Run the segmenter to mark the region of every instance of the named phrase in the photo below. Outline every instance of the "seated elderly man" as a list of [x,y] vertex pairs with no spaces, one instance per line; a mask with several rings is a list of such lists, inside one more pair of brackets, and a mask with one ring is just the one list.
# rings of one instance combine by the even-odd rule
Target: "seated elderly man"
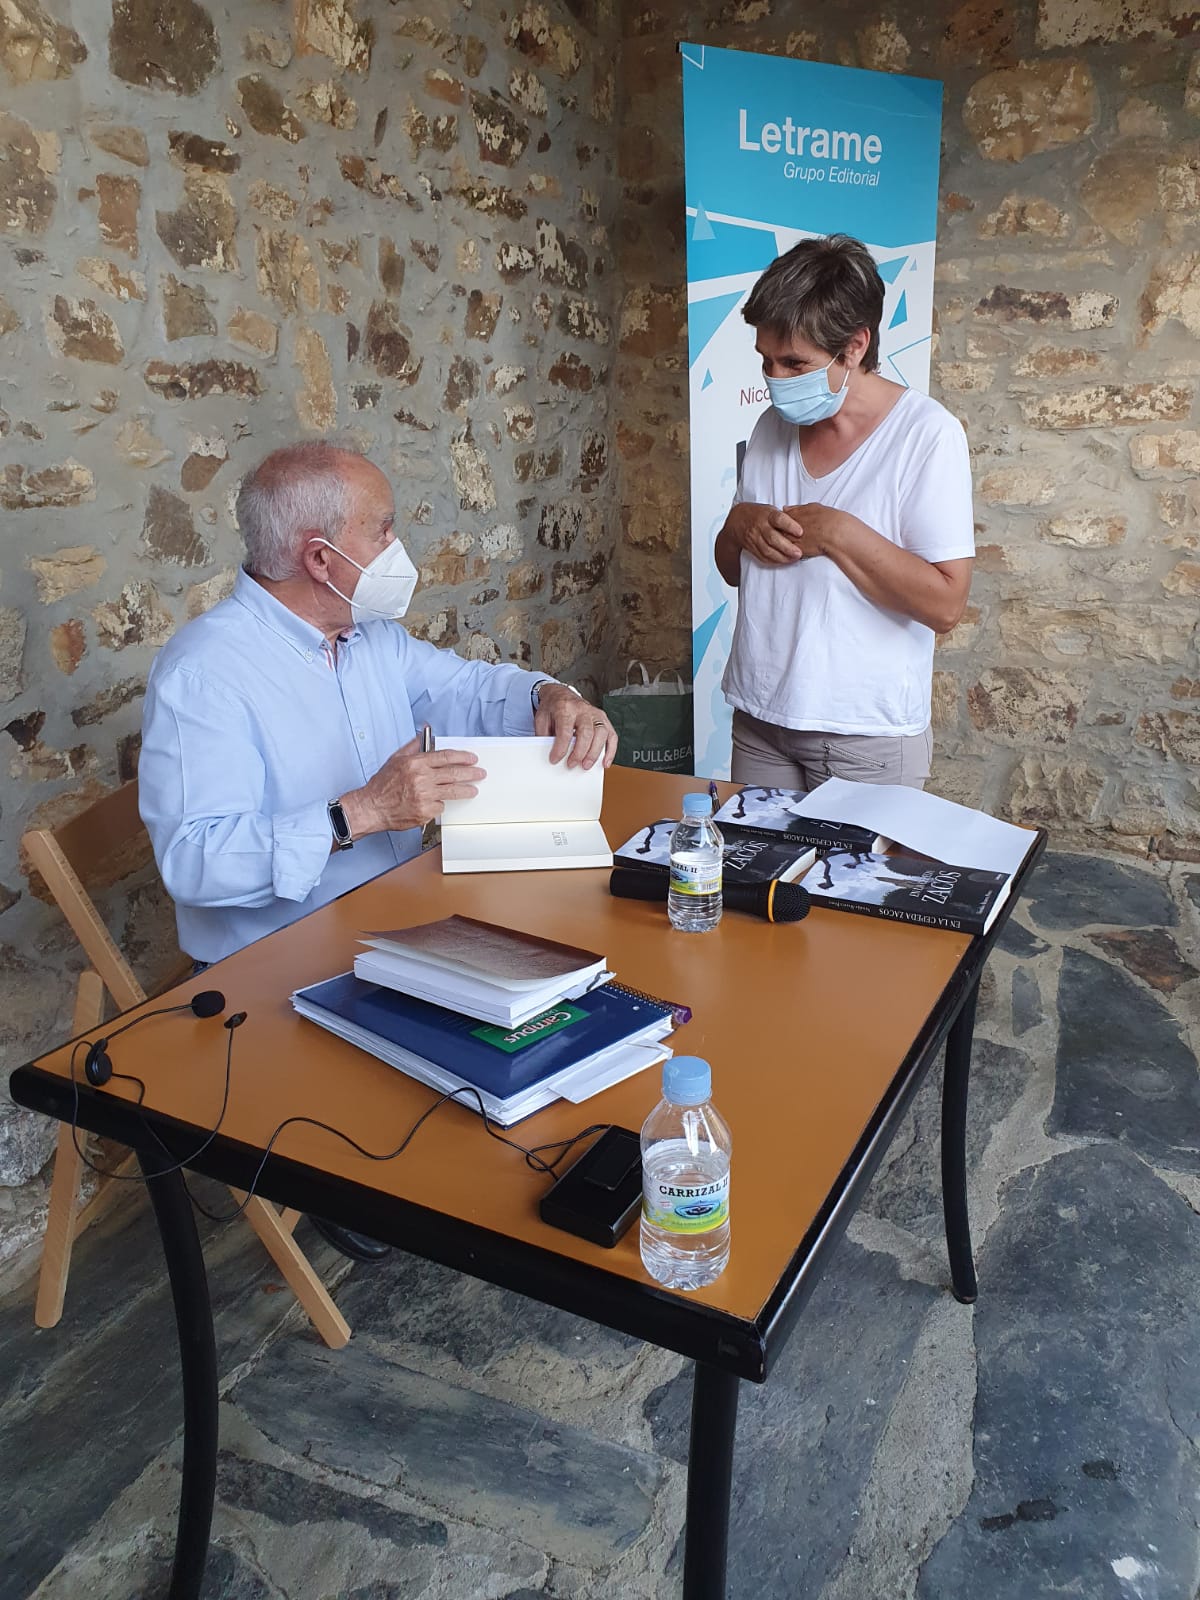
[[421,750],[418,730],[428,723],[435,734],[554,734],[551,758],[577,765],[611,764],[618,741],[607,718],[567,686],[516,667],[469,661],[416,639],[399,626],[417,575],[394,531],[394,498],[385,475],[362,456],[327,443],[305,443],[274,451],[243,481],[236,508],[248,555],[231,596],[182,628],[157,655],[147,683],[139,773],[140,805],[164,883],[175,902],[181,948],[199,962],[213,963],[420,852],[421,825],[439,816],[447,799],[473,796],[485,775],[468,749]]

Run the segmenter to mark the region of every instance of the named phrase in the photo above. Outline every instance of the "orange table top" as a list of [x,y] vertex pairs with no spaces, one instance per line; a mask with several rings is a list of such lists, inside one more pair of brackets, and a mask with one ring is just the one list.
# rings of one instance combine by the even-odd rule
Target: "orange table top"
[[[669,1041],[677,1052],[704,1056],[712,1065],[715,1103],[732,1128],[731,1263],[716,1283],[696,1293],[654,1292],[746,1322],[758,1319],[843,1179],[846,1167],[932,1015],[958,991],[971,938],[949,932],[818,908],[799,924],[777,925],[727,910],[717,930],[700,936],[673,932],[662,905],[616,899],[608,894],[608,869],[443,876],[435,849],[235,955],[142,1010],[215,987],[249,1018],[235,1035],[231,1098],[220,1136],[261,1152],[281,1119],[301,1114],[333,1124],[373,1151],[392,1148],[435,1096],[432,1091],[294,1014],[290,992],[351,968],[361,930],[421,922],[457,912],[593,949],[606,956],[619,981],[692,1008],[694,1018]],[[373,1204],[386,1212],[389,1198],[649,1289],[634,1227],[614,1249],[603,1249],[542,1223],[536,1205],[549,1180],[530,1172],[520,1155],[488,1137],[474,1111],[448,1103],[432,1116],[403,1155],[388,1163],[371,1163],[337,1138],[310,1126],[289,1126],[274,1148],[281,1155],[357,1186],[356,1225],[370,1233]],[[208,1131],[220,1112],[227,1034],[218,1020],[175,1015],[153,1019],[112,1043],[114,1068],[145,1080],[147,1109]],[[563,1138],[596,1121],[638,1128],[659,1097],[660,1069],[652,1068],[578,1106],[561,1101],[508,1130],[524,1146]],[[614,768],[606,778],[603,823],[614,849],[656,817],[678,815],[680,796],[698,781]],[[69,1075],[70,1049],[64,1046],[35,1063],[41,1074]],[[132,1098],[132,1087],[115,1080],[97,1096]],[[271,1182],[268,1166],[260,1192],[286,1199]]]

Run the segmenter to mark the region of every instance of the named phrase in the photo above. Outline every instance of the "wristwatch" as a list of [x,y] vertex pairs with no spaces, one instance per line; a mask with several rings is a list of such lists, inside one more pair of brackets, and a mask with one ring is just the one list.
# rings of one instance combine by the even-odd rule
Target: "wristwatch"
[[327,808],[333,839],[333,849],[339,851],[353,848],[354,841],[350,826],[340,798],[329,801]]
[[532,685],[530,695],[532,710],[536,716],[540,706],[540,690],[546,686],[560,686],[565,688],[573,695],[578,698],[583,698],[580,692],[572,686],[550,678],[545,678],[539,680]]

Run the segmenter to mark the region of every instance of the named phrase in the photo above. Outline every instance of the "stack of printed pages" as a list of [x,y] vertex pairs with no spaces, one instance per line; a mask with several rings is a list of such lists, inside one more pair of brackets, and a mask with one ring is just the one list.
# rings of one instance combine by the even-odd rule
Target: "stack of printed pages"
[[508,1127],[561,1097],[577,1103],[671,1055],[663,1042],[674,1026],[671,1006],[622,989],[598,954],[459,915],[419,926],[365,934],[353,970],[292,994],[293,1007],[303,1016],[441,1092]]

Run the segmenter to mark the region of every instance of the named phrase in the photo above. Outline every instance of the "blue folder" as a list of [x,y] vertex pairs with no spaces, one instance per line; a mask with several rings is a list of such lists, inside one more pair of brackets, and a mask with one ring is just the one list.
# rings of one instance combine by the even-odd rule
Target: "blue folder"
[[478,1020],[358,978],[351,972],[297,992],[305,1001],[418,1056],[503,1101],[634,1035],[671,1014],[671,1006],[631,995],[610,982],[566,1003],[585,1014],[576,1021],[511,1053],[471,1035],[483,1025]]

